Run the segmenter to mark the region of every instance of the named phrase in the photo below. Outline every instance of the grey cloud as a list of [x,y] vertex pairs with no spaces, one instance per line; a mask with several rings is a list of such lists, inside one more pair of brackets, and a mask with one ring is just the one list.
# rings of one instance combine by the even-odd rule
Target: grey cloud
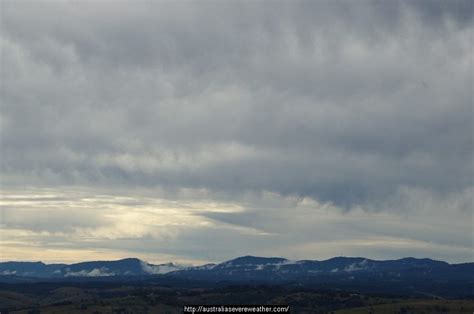
[[[423,253],[431,256],[439,254],[439,258],[445,258],[450,246],[460,252],[461,259],[468,259],[473,240],[465,235],[472,233],[472,189],[441,196],[426,190],[405,187],[400,189],[392,199],[384,204],[378,204],[378,210],[383,209],[382,213],[373,212],[369,213],[355,209],[350,213],[343,214],[342,208],[332,207],[324,209],[324,204],[309,204],[303,207],[301,201],[295,205],[280,199],[280,202],[289,207],[276,209],[271,206],[264,208],[247,209],[241,212],[202,212],[201,215],[223,224],[252,228],[261,234],[260,239],[270,248],[279,249],[285,246],[292,247],[317,245],[325,247],[324,250],[330,250],[330,243],[337,247],[337,241],[350,241],[346,245],[359,250],[366,244],[372,249],[362,248],[365,255],[378,256],[379,252],[384,252],[389,256],[395,256],[405,249],[405,254],[413,254],[418,249],[417,254]],[[398,248],[390,246],[392,241],[405,243]],[[243,241],[241,237],[236,237],[236,241]],[[417,249],[409,247],[413,244]],[[385,242],[379,245],[377,241]]]
[[438,1],[428,1],[425,0],[421,1],[406,1],[405,4],[413,7],[417,12],[419,17],[421,17],[424,22],[431,23],[432,27],[451,19],[460,26],[465,27],[472,23],[473,17],[473,5],[471,1],[460,0],[456,0],[449,3],[444,1],[436,0]]
[[[64,2],[54,4],[4,1],[0,28],[2,76],[0,123],[0,171],[3,187],[83,185],[99,189],[164,189],[179,198],[182,189],[206,190],[206,197],[246,203],[247,214],[207,213],[205,218],[242,226],[253,226],[266,215],[248,195],[269,192],[298,199],[307,197],[345,209],[363,208],[368,212],[384,211],[404,213],[403,204],[392,205],[403,187],[440,196],[461,195],[473,186],[472,42],[473,18],[471,1],[415,1],[311,2],[307,1],[268,3],[261,2],[177,3],[155,2],[86,3]],[[275,217],[285,210],[272,203]],[[459,244],[459,235],[445,235]],[[464,217],[450,207],[445,212]],[[424,201],[412,206],[423,207]]]

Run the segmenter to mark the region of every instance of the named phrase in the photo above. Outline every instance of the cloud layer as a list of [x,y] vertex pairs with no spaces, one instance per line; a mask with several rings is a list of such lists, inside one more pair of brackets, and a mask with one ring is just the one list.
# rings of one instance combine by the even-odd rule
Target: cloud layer
[[[188,260],[219,259],[268,247],[268,254],[305,257],[331,254],[389,256],[424,254],[455,260],[470,259],[466,249],[472,246],[472,215],[473,161],[472,52],[473,10],[471,1],[319,2],[266,3],[246,2],[207,3],[127,2],[68,2],[44,3],[3,1],[0,33],[2,79],[0,128],[1,140],[0,174],[5,197],[11,194],[30,198],[46,188],[65,196],[71,207],[52,208],[49,199],[35,199],[34,206],[15,199],[2,205],[2,238],[9,242],[12,229],[30,233],[62,233],[65,238],[87,229],[89,242],[79,237],[61,249],[116,249],[125,254],[136,245],[124,238],[140,239],[144,254],[151,254],[161,234],[174,234],[173,250],[159,252]],[[178,206],[171,219],[166,209],[155,204],[153,214],[141,212],[143,193],[155,200],[177,201]],[[121,205],[109,199],[107,214],[101,211],[100,192],[117,197],[125,193],[136,203]],[[138,222],[145,217],[158,226],[157,217],[170,220],[159,232]],[[94,205],[85,202],[69,189],[84,189]],[[212,252],[194,242],[218,240]],[[39,247],[51,245],[61,238],[49,234]],[[324,225],[321,208],[329,208],[330,221]],[[353,246],[354,236],[372,245]],[[218,210],[205,209],[202,204],[224,206]],[[204,226],[192,226],[189,215]],[[301,202],[313,204],[302,211]],[[110,232],[109,241],[101,232]]]

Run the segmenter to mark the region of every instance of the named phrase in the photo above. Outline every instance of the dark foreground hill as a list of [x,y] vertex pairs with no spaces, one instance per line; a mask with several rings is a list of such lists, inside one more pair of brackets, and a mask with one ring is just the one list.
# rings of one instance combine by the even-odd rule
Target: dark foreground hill
[[380,294],[365,294],[335,289],[321,289],[276,285],[236,285],[208,288],[186,288],[163,286],[148,282],[88,282],[56,282],[20,284],[0,284],[0,313],[163,313],[182,313],[183,305],[196,304],[206,305],[213,304],[241,304],[250,305],[269,304],[290,306],[291,313],[470,313],[474,312],[474,300],[465,299],[449,300],[433,298],[411,298]]
[[291,313],[470,313],[474,312],[474,300],[447,300],[432,298],[416,298],[398,297],[381,294],[364,294],[332,289],[320,289],[274,285],[244,285],[208,288],[184,288],[161,286],[154,283],[139,282],[135,283],[117,282],[89,282],[58,282],[19,284],[0,284],[0,309],[1,313],[129,313],[183,313],[183,305],[196,304],[206,305],[213,304],[241,304],[250,305],[269,304],[290,306]]

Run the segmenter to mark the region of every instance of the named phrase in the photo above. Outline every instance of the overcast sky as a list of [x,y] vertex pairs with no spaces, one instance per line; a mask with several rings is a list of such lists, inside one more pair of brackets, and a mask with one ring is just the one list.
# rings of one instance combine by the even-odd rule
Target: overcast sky
[[473,261],[473,176],[473,1],[167,1],[0,1],[0,29],[1,62],[0,153],[1,203],[0,232],[1,260],[71,261],[137,257],[153,262],[199,263],[221,261],[241,255],[281,256],[292,259],[323,259],[339,255],[386,259],[416,256],[459,262]]

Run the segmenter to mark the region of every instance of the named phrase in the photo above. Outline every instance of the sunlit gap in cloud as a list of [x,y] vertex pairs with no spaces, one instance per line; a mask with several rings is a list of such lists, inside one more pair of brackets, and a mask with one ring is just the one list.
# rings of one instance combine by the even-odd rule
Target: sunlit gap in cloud
[[[340,255],[360,255],[373,258],[395,258],[400,255],[413,256],[431,256],[452,261],[461,261],[469,258],[471,253],[471,242],[465,237],[459,236],[461,229],[468,235],[471,227],[470,214],[465,208],[472,190],[467,190],[461,195],[456,194],[442,201],[426,191],[403,189],[395,196],[400,207],[396,211],[390,209],[390,202],[377,210],[357,206],[348,211],[329,203],[322,203],[307,197],[282,196],[272,192],[248,193],[237,199],[226,199],[223,195],[213,197],[208,191],[187,189],[170,194],[159,190],[122,191],[115,195],[116,190],[61,187],[61,189],[30,188],[19,191],[3,191],[0,203],[2,212],[1,238],[2,248],[1,260],[40,260],[50,262],[76,262],[85,259],[115,259],[127,257],[138,257],[146,261],[158,263],[171,261],[192,264],[220,261],[244,254],[277,255],[292,259],[305,258],[322,259]],[[445,209],[456,215],[446,223]]]

